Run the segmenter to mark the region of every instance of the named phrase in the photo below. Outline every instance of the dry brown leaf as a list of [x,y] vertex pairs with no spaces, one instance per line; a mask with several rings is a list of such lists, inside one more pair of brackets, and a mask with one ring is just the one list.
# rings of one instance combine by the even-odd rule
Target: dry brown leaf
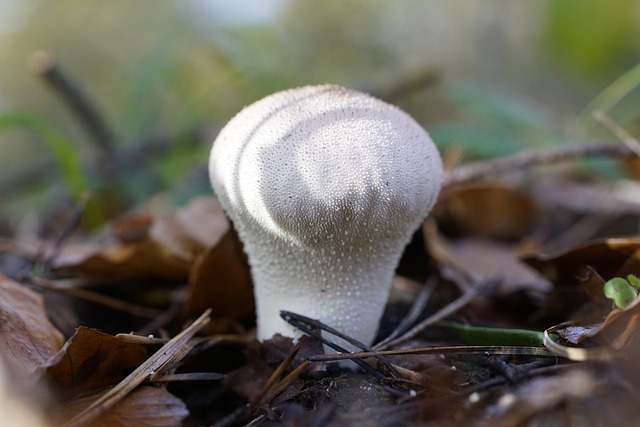
[[[158,427],[177,427],[182,425],[182,421],[190,414],[184,402],[170,393],[165,388],[149,386],[140,386],[112,408],[91,422],[91,426],[102,427],[147,427],[151,426]],[[70,402],[64,410],[60,418],[69,420],[107,392],[109,390],[101,390],[100,392]]]
[[190,313],[198,313],[210,307],[214,317],[225,317],[242,318],[252,315],[254,310],[252,283],[249,269],[246,257],[242,251],[242,246],[234,232],[228,232],[216,247],[210,249],[199,256],[194,263],[189,279],[189,292],[187,305]]
[[48,362],[46,374],[48,379],[71,397],[117,383],[121,380],[132,370],[138,367],[146,358],[143,348],[140,344],[127,343],[107,334],[85,327],[80,327],[59,352]]
[[586,294],[599,306],[608,309],[611,307],[611,300],[606,297],[604,293],[604,286],[606,282],[592,267],[586,266],[584,269],[584,274],[580,274],[577,278]]
[[592,327],[585,330],[580,340],[588,338],[601,338],[607,342],[615,349],[623,349],[628,347],[633,339],[638,335],[638,329],[640,325],[640,299],[636,299],[636,301],[623,309],[615,308],[605,317],[603,321]]
[[165,248],[168,252],[187,260],[192,260],[207,249],[215,247],[230,229],[228,221],[218,200],[212,197],[200,197],[192,201],[185,207],[168,216],[154,221],[149,232],[151,239]]
[[531,227],[534,218],[535,210],[533,203],[524,195],[499,184],[480,186],[468,186],[449,189],[443,192],[432,214],[442,228],[451,231],[457,235],[462,234],[468,237],[475,236],[502,239],[521,239]]
[[71,426],[83,427],[111,409],[126,396],[147,380],[153,381],[156,376],[161,376],[168,370],[174,369],[193,348],[194,343],[188,343],[197,332],[210,322],[210,310],[207,310],[185,329],[165,344],[117,384],[68,421],[66,425]]
[[47,318],[42,296],[0,274],[0,343],[0,363],[12,374],[13,378],[20,380],[26,384],[32,384],[40,374],[40,370],[51,356],[55,354],[63,345],[64,339],[62,335]]
[[189,412],[184,402],[163,388],[148,386],[142,386],[125,398],[110,411],[93,421],[92,425],[105,427],[109,426],[138,427],[152,426],[157,427],[178,427],[182,425],[182,420],[188,416]]
[[151,221],[146,215],[137,220],[120,220],[114,224],[115,233],[123,239],[121,242],[104,246],[96,244],[67,244],[54,259],[52,266],[56,272],[63,274],[82,275],[101,282],[118,280],[153,279],[176,282],[186,281],[193,263],[197,257],[207,249],[215,247],[229,229],[229,225],[217,200],[213,198],[201,198],[193,200],[190,204],[168,216]]
[[469,239],[454,241],[449,241],[438,233],[434,222],[428,221],[424,228],[426,241],[433,259],[439,264],[444,277],[454,282],[464,289],[471,285],[492,278],[499,278],[500,282],[495,289],[496,296],[505,297],[514,292],[524,290],[535,290],[541,292],[547,292],[551,290],[551,283],[532,268],[517,258],[513,251],[509,246],[487,240]]
[[141,240],[147,237],[154,218],[152,214],[148,213],[142,213],[117,219],[110,224],[113,234],[120,242],[129,243]]
[[604,285],[605,281],[615,277],[625,277],[629,274],[640,272],[640,241],[632,239],[605,239],[590,242],[580,245],[572,249],[553,256],[539,255],[526,258],[526,262],[550,280],[554,285],[554,291],[546,301],[544,311],[547,321],[551,324],[573,320],[579,324],[598,323],[608,311],[610,302],[602,299],[598,294],[598,288]]
[[625,190],[621,183],[615,183],[605,184],[564,181],[556,178],[556,179],[540,182],[534,188],[533,196],[537,205],[542,208],[556,210],[560,209],[580,214],[588,214],[618,216],[625,214],[640,215],[640,202],[630,197],[625,197]]
[[636,267],[640,267],[640,240],[620,238],[622,239],[606,239],[589,242],[557,255],[540,255],[526,258],[526,261],[552,281],[558,286],[570,286],[579,285],[579,278],[584,276],[585,267],[589,266],[606,280],[619,276],[625,277],[635,271],[627,271]]
[[632,178],[636,180],[640,180],[640,158],[636,157],[632,157],[626,160],[622,161],[623,166]]
[[105,248],[101,248],[91,252],[82,247],[74,246],[66,246],[56,258],[53,263],[54,270],[59,273],[85,276],[100,281],[109,281],[130,279],[155,279],[167,281],[179,281],[184,280],[188,273],[190,263],[167,252],[164,248],[149,240],[146,239],[140,242],[125,244],[119,244]]

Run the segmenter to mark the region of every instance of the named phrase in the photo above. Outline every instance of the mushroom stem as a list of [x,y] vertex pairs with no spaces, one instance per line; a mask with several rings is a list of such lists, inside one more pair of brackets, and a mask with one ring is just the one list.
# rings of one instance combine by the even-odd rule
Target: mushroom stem
[[[334,328],[367,344],[371,344],[376,334],[384,306],[387,300],[394,270],[398,263],[400,252],[398,248],[390,247],[373,254],[366,247],[358,246],[358,242],[349,242],[332,249],[298,247],[274,238],[267,248],[250,244],[246,251],[250,254],[263,253],[266,249],[271,254],[285,261],[279,269],[253,267],[254,282],[261,285],[255,287],[257,307],[258,339],[267,340],[277,333],[285,336],[296,337],[301,335],[296,329],[280,318],[279,311],[284,310],[302,314],[321,321]],[[283,283],[297,284],[294,289],[282,287]],[[353,346],[344,343],[349,349]]]

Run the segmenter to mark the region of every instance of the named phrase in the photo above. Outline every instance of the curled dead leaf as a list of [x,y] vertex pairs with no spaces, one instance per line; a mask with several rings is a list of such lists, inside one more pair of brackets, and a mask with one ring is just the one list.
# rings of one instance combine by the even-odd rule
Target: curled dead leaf
[[189,262],[170,253],[163,247],[148,239],[137,242],[118,244],[104,248],[96,245],[69,245],[64,247],[59,255],[53,262],[53,269],[58,273],[68,275],[78,275],[102,282],[109,282],[120,280],[153,279],[167,281],[181,281],[187,276],[189,268]]
[[20,380],[26,384],[30,384],[37,380],[41,369],[47,361],[51,357],[62,347],[64,339],[62,335],[48,319],[42,296],[0,274],[0,343],[0,363],[12,374],[13,378]]
[[142,215],[140,220],[119,220],[114,230],[123,240],[114,244],[101,245],[97,244],[66,244],[54,258],[52,267],[58,274],[79,275],[98,281],[131,280],[144,279],[174,282],[183,282],[187,280],[192,266],[197,257],[205,251],[216,246],[229,229],[229,224],[217,200],[211,197],[202,197],[194,200],[185,207],[161,218],[151,218],[147,215]]
[[445,189],[442,194],[432,214],[442,228],[451,231],[456,235],[475,236],[487,238],[506,239],[510,240],[522,238],[530,228],[534,219],[535,209],[534,205],[528,197],[511,188],[498,184],[487,184],[480,186],[464,186]]
[[[598,296],[598,287],[603,286],[605,281],[614,277],[623,277],[640,271],[640,240],[635,239],[620,238],[598,240],[586,243],[556,255],[539,255],[528,257],[524,260],[554,284],[554,291],[551,297],[547,300],[545,309],[546,315],[551,323],[560,323],[570,319],[577,320],[581,323],[593,321],[602,317],[603,313],[602,308],[607,309],[605,300]],[[589,307],[584,305],[590,303]]]
[[192,261],[204,251],[217,245],[230,229],[229,223],[218,200],[212,197],[201,197],[193,200],[186,206],[165,217],[155,220],[150,227],[149,234],[152,240],[169,252],[183,259]]
[[526,258],[526,262],[542,273],[558,286],[570,286],[578,284],[579,278],[584,275],[584,268],[589,266],[605,279],[630,274],[639,271],[640,263],[640,240],[624,238],[606,239],[592,241],[555,255],[539,255]]
[[462,239],[455,241],[450,241],[438,232],[437,227],[433,221],[426,221],[423,230],[429,251],[433,258],[439,265],[443,276],[457,284],[461,289],[466,289],[475,283],[492,278],[499,278],[500,281],[495,290],[497,296],[505,297],[514,292],[524,290],[534,290],[538,292],[549,292],[552,284],[544,277],[517,257],[514,250],[507,245],[484,239]]
[[242,246],[235,233],[228,232],[221,240],[218,245],[201,254],[196,260],[191,271],[189,279],[189,291],[187,303],[189,312],[194,313],[202,312],[206,308],[212,308],[213,316],[220,317],[244,318],[253,314],[254,308],[252,282],[246,257],[242,251]]
[[[170,393],[165,388],[149,386],[140,386],[107,411],[91,422],[91,426],[102,427],[146,427],[150,426],[159,427],[176,427],[183,426],[182,421],[190,414],[184,402]],[[82,397],[69,403],[63,410],[59,418],[64,419],[71,419],[108,391],[107,389],[91,395]]]
[[114,384],[123,379],[128,372],[138,367],[146,358],[142,345],[125,342],[107,334],[85,327],[79,327],[74,335],[68,340],[60,351],[48,361],[46,373],[48,380],[64,391],[68,398]]

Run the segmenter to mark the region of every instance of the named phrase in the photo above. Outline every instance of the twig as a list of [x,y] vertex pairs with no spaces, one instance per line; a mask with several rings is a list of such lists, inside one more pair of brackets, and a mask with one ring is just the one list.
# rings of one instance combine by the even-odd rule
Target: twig
[[499,280],[495,278],[491,278],[477,283],[469,289],[461,296],[432,315],[399,337],[389,342],[375,346],[376,349],[381,350],[392,347],[407,341],[429,327],[449,316],[476,298],[482,291],[491,286],[493,286]]
[[597,121],[610,131],[622,142],[637,155],[640,156],[640,142],[630,134],[621,126],[601,110],[597,110],[592,113],[595,120]]
[[469,163],[455,169],[445,177],[444,187],[450,186],[486,177],[528,168],[535,166],[556,163],[569,160],[597,156],[617,158],[628,158],[636,155],[629,147],[622,145],[614,145],[606,143],[600,144],[580,144],[570,145],[553,150],[537,151],[527,151],[510,156],[498,159]]
[[150,318],[152,320],[140,328],[137,333],[141,335],[148,335],[159,330],[179,315],[184,306],[185,294],[184,289],[179,289],[171,293],[170,304],[168,308],[155,316]]
[[279,395],[292,383],[296,380],[309,365],[311,363],[307,360],[304,360],[299,366],[294,369],[281,380],[275,384],[273,386],[263,398],[260,404],[268,404]]
[[42,262],[40,266],[43,274],[49,273],[52,264],[62,246],[70,237],[73,232],[77,227],[81,220],[90,196],[88,193],[84,193],[76,203],[66,222],[62,231],[56,240],[50,253]]
[[113,134],[103,117],[99,113],[95,105],[90,99],[77,82],[74,82],[58,63],[54,55],[48,52],[39,51],[33,54],[31,62],[35,72],[45,79],[67,104],[88,132],[102,152],[110,156],[114,151],[114,141]]
[[383,84],[376,85],[375,89],[371,91],[376,96],[390,102],[414,93],[419,90],[435,86],[441,81],[441,73],[436,70],[429,68],[423,68],[415,71],[407,75],[402,79]]
[[173,366],[176,362],[176,354],[183,358],[186,353],[180,350],[186,346],[191,347],[188,342],[194,335],[210,321],[210,317],[211,310],[208,309],[196,320],[187,328],[175,337],[142,364],[116,386],[71,420],[65,424],[65,427],[79,427],[87,425],[116,404],[144,381],[157,377],[166,370],[167,366]]
[[167,135],[160,135],[143,138],[130,144],[131,148],[121,150],[115,153],[109,165],[113,174],[122,174],[122,171],[131,171],[149,162],[150,158],[161,155],[169,150],[178,147],[195,147],[202,144],[204,140],[203,130],[199,128],[195,128],[182,133],[169,136]]
[[411,349],[383,350],[337,354],[325,354],[310,356],[307,359],[311,362],[321,362],[343,360],[351,359],[355,360],[372,357],[403,355],[429,355],[452,354],[470,354],[526,356],[557,357],[557,355],[542,347],[514,346],[443,346],[441,347],[434,347]]
[[92,302],[139,317],[154,319],[163,314],[163,311],[152,308],[143,306],[85,289],[74,287],[64,287],[57,284],[53,281],[48,280],[38,277],[32,276],[26,278],[30,283],[40,288],[62,293],[69,296]]
[[279,365],[276,369],[271,375],[258,393],[253,402],[250,406],[250,409],[253,413],[257,408],[259,406],[265,403],[263,398],[267,393],[276,383],[278,379],[285,371],[290,365],[301,348],[301,344],[297,343],[291,350],[287,356]]
[[250,406],[250,412],[255,413],[258,408],[270,402],[279,394],[294,380],[303,372],[309,364],[309,361],[305,360],[302,364],[297,367],[280,381],[277,380],[286,370],[294,360],[301,347],[301,343],[297,343],[292,349],[288,355],[280,364],[272,374],[259,392],[254,401]]
[[377,344],[376,347],[381,348],[407,330],[413,323],[417,321],[419,317],[423,312],[438,281],[436,277],[432,276],[423,287],[415,300],[406,316],[402,320],[391,334]]
[[163,375],[154,379],[154,383],[166,383],[181,382],[204,381],[216,381],[224,379],[225,375],[220,373],[212,372],[196,372],[198,373],[193,373],[173,374]]
[[[339,352],[347,354],[348,350],[329,340],[315,330],[322,330],[328,333],[344,340],[355,347],[367,351],[373,350],[370,347],[347,335],[317,320],[295,313],[283,310],[279,313],[283,319],[306,334]],[[379,378],[386,378],[383,374],[363,360],[354,359],[353,361],[366,371]],[[379,357],[378,359],[392,376],[396,378],[401,378],[401,376],[386,359]]]
[[[150,161],[151,157],[160,156],[170,148],[197,146],[203,139],[201,129],[195,129],[185,133],[171,136],[157,136],[144,139],[131,144],[132,148],[124,149],[115,152],[109,164],[101,165],[107,168],[112,175],[116,175],[122,171],[130,171],[139,168],[141,164]],[[8,176],[0,177],[0,193],[1,197],[18,196],[28,187],[34,185],[55,174],[58,169],[50,159],[39,159]]]

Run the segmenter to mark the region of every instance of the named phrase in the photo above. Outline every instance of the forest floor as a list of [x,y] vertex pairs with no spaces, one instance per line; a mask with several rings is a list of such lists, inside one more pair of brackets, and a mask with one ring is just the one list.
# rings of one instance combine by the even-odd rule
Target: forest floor
[[[78,212],[71,212],[54,240],[20,235],[2,239],[0,291],[0,359],[4,367],[0,416],[31,416],[30,425],[261,426],[386,426],[407,425],[576,426],[633,425],[638,415],[640,365],[637,332],[640,310],[636,275],[640,275],[640,185],[635,181],[599,182],[551,164],[564,156],[540,153],[478,167],[453,169],[434,211],[403,254],[378,338],[395,337],[350,358],[360,362],[355,369],[331,361],[341,356],[323,354],[316,323],[291,314],[289,320],[311,326],[311,334],[294,344],[281,336],[260,344],[256,340],[251,278],[242,247],[214,197],[197,198],[184,208],[164,214],[145,212],[114,219],[100,235],[78,232]],[[631,173],[640,175],[639,162],[624,148],[582,149],[568,157],[592,154],[614,155]]]

